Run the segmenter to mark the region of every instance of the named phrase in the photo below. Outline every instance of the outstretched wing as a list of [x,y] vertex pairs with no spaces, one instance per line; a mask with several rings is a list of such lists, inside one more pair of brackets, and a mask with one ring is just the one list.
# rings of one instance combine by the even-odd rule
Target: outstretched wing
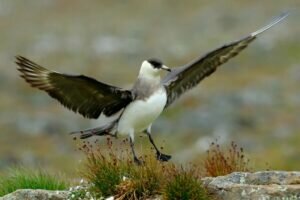
[[98,118],[102,112],[107,116],[111,116],[129,104],[132,100],[132,96],[130,91],[119,88],[99,82],[94,79],[81,75],[67,75],[51,71],[21,56],[16,56],[16,63],[19,67],[18,69],[21,73],[21,77],[25,79],[31,86],[45,91],[52,97],[56,99],[66,107],[88,118]]
[[285,13],[275,19],[268,25],[237,41],[227,44],[214,50],[184,66],[173,69],[162,81],[162,82],[166,89],[168,98],[166,106],[170,105],[173,101],[180,97],[184,92],[192,88],[198,84],[202,80],[206,77],[210,75],[221,65],[229,60],[235,56],[245,48],[255,39],[257,35],[265,31],[281,21],[289,14]]

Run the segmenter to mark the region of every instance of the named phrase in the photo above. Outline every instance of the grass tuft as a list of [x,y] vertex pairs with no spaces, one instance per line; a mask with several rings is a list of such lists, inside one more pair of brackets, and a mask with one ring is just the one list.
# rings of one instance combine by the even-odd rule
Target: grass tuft
[[112,140],[109,138],[107,138],[107,147],[104,151],[98,146],[92,145],[88,142],[83,144],[83,146],[79,149],[86,155],[86,160],[84,163],[84,168],[81,172],[81,174],[91,185],[90,192],[99,196],[108,197],[116,194],[117,190],[117,185],[119,185],[128,170],[128,166],[132,165],[130,160],[122,156],[118,156],[119,152],[115,149],[113,149]]
[[207,199],[205,190],[201,185],[199,173],[196,173],[196,166],[191,166],[190,168],[178,170],[174,164],[170,163],[163,163],[156,160],[154,153],[145,156],[139,159],[144,160],[144,164],[140,166],[136,165],[130,158],[132,158],[131,152],[127,150],[121,150],[126,145],[117,145],[118,149],[113,148],[112,142],[109,138],[107,141],[108,146],[108,150],[102,150],[88,143],[83,145],[85,148],[81,148],[86,155],[87,158],[82,171],[82,175],[87,181],[90,186],[89,192],[94,196],[101,197],[106,197],[113,196],[119,200],[140,200],[152,198],[158,195],[162,196],[166,199]]
[[168,174],[168,180],[163,190],[163,199],[168,200],[174,199],[187,200],[205,200],[209,199],[209,198],[206,191],[203,186],[200,180],[199,174],[196,169],[198,169],[194,167],[186,169],[173,167],[174,168],[170,168],[171,170]]
[[1,176],[0,183],[0,196],[3,196],[10,193],[15,191],[18,189],[35,189],[56,190],[64,190],[68,188],[69,184],[69,183],[60,177],[58,176],[54,176],[50,174],[43,170],[33,170],[22,168],[13,168],[7,173],[9,174],[2,177]]
[[87,156],[87,160],[85,166],[85,171],[82,173],[84,178],[85,178],[94,185],[92,187],[93,192],[99,193],[100,194],[105,197],[107,197],[115,193],[116,193],[116,186],[121,182],[124,169],[123,163],[119,162],[115,156],[116,155],[111,155],[111,157],[106,157],[100,153],[98,154],[94,152],[92,152],[88,155]]
[[116,196],[118,200],[131,200],[146,199],[152,197],[161,193],[161,188],[164,184],[165,180],[165,167],[169,165],[161,163],[148,155],[144,158],[145,164],[141,166],[130,164],[127,169],[126,174],[127,172],[127,177],[124,176],[123,180],[117,187],[117,192]]
[[207,156],[204,160],[205,175],[215,177],[229,174],[233,172],[244,172],[251,171],[251,167],[249,167],[249,164],[250,160],[246,158],[244,152],[243,148],[239,148],[233,141],[228,149],[221,149],[220,145],[214,142],[212,142],[209,149],[207,152]]

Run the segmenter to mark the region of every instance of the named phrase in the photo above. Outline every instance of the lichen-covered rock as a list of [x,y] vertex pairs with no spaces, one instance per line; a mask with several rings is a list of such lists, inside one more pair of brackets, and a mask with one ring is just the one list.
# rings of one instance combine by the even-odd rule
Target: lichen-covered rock
[[2,197],[0,197],[0,200],[66,200],[68,196],[68,192],[66,191],[53,191],[43,190],[37,189],[39,190],[25,189],[21,189]]
[[235,172],[231,174],[225,176],[215,177],[208,177],[203,179],[204,186],[208,189],[209,193],[213,195],[217,199],[230,199],[249,200],[247,199],[256,200],[272,200],[270,199],[282,200],[286,199],[293,200],[300,199],[300,172],[269,171],[264,171],[260,172],[251,173],[245,172]]

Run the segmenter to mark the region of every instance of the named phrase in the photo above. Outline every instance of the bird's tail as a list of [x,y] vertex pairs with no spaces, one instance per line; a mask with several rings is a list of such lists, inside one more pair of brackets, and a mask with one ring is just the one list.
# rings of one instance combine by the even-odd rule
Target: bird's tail
[[106,135],[115,136],[115,134],[113,132],[115,125],[115,123],[113,122],[111,123],[109,123],[103,126],[91,129],[84,130],[80,131],[76,131],[69,133],[72,134],[80,134],[80,139],[86,139],[93,136],[97,135],[98,136],[102,136]]

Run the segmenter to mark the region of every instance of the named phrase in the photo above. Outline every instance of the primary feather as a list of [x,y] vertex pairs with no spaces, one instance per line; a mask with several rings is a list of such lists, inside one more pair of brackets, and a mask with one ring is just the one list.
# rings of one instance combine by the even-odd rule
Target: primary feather
[[132,100],[131,91],[112,86],[98,81],[92,78],[82,75],[71,75],[63,74],[49,70],[21,56],[16,56],[16,63],[19,67],[18,69],[21,73],[21,77],[25,79],[31,86],[45,91],[52,97],[56,99],[65,106],[75,112],[79,113],[85,117],[90,118],[98,118],[102,112],[107,116],[110,116],[116,113],[120,110],[128,105]]
[[162,81],[162,83],[165,87],[167,92],[168,98],[167,103],[165,107],[167,107],[178,98],[185,92],[190,89],[196,86],[202,80],[206,77],[210,75],[221,65],[237,55],[244,49],[261,33],[267,30],[278,23],[289,15],[285,13],[280,16],[264,27],[239,40],[225,45],[214,50],[184,66],[173,69]]

